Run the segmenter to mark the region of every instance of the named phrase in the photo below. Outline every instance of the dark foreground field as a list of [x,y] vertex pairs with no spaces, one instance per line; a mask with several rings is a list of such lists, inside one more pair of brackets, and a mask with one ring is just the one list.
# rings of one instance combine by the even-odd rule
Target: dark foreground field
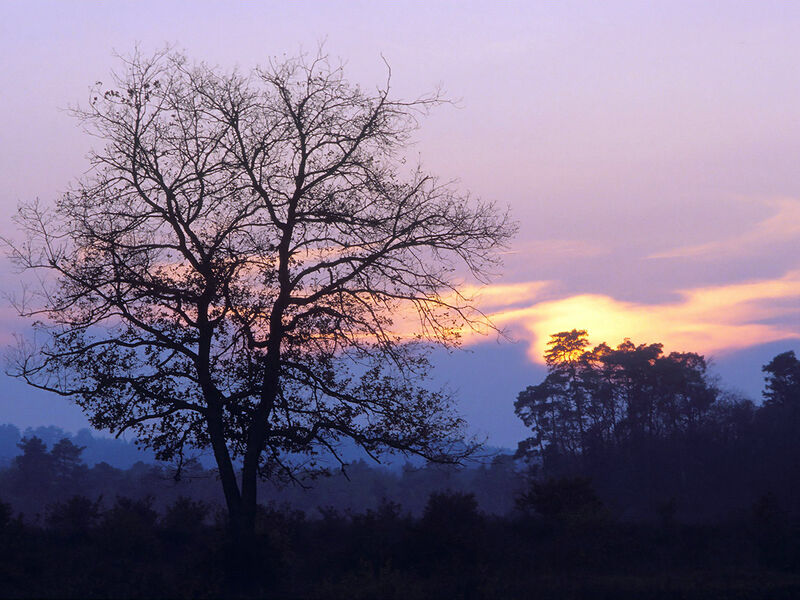
[[[590,502],[543,517],[520,514],[500,518],[483,515],[470,494],[444,493],[431,495],[421,518],[410,517],[397,505],[385,503],[376,510],[354,515],[324,509],[311,517],[289,509],[263,508],[259,520],[257,578],[247,596],[266,598],[788,598],[800,597],[800,524],[786,521],[768,502],[737,521],[708,526],[676,524],[666,515],[661,523],[641,524],[619,523],[601,506]],[[77,497],[51,507],[42,524],[29,524],[5,511],[0,528],[0,579],[3,597],[94,598],[207,598],[232,596],[231,580],[236,569],[221,521],[202,503],[182,498],[159,515],[147,500],[120,499],[103,511],[96,502]]]

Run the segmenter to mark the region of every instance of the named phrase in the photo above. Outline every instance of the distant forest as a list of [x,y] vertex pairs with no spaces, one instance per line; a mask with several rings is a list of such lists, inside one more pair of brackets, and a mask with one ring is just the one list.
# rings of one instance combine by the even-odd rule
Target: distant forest
[[[533,585],[543,597],[700,597],[792,598],[800,590],[800,362],[792,351],[780,354],[764,366],[764,399],[760,404],[728,394],[707,375],[704,357],[691,353],[664,353],[660,344],[589,347],[585,331],[553,335],[547,355],[548,377],[520,393],[513,408],[532,432],[515,453],[489,452],[461,466],[411,464],[388,467],[357,460],[340,470],[288,486],[262,482],[258,531],[266,590],[275,597],[524,597]],[[0,427],[0,455],[8,457],[0,471],[0,575],[10,596],[159,596],[213,597],[224,591],[224,503],[214,471],[192,460],[178,472],[171,465],[124,462],[138,454],[128,443],[92,437],[87,430],[71,437],[54,427],[22,432],[9,425]],[[33,568],[44,574],[32,588],[29,574]],[[98,460],[106,451],[118,466]]]

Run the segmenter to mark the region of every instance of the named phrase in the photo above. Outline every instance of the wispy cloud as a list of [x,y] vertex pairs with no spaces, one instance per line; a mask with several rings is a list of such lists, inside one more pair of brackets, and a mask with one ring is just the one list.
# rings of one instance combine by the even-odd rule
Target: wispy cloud
[[610,252],[609,247],[581,240],[559,239],[547,239],[543,240],[530,240],[515,244],[514,248],[504,254],[511,255],[519,254],[526,256],[536,256],[538,261],[553,262],[564,259],[586,258],[599,256]]
[[467,285],[459,287],[459,291],[464,297],[468,298],[485,312],[494,312],[518,305],[529,305],[532,300],[538,299],[546,289],[552,285],[550,281],[530,281],[517,283],[499,284],[483,286],[475,286]]
[[791,241],[800,237],[800,200],[792,198],[778,198],[763,201],[767,208],[772,212],[771,216],[757,223],[749,230],[739,235],[722,240],[676,248],[650,255],[648,258],[655,259],[684,258],[716,258],[720,256],[735,256],[750,252],[757,248],[770,246]]

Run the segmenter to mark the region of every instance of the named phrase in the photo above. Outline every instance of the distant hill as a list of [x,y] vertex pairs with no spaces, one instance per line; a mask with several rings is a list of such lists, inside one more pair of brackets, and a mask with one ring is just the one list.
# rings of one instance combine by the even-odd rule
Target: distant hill
[[[61,439],[66,438],[76,445],[84,447],[82,458],[89,467],[104,462],[116,468],[126,469],[138,462],[151,464],[157,462],[153,451],[138,448],[134,442],[123,439],[104,436],[85,428],[74,434],[54,425],[34,427],[29,427],[23,430],[12,424],[2,424],[0,428],[0,467],[9,464],[20,452],[17,444],[24,437],[38,436],[49,448]],[[340,457],[347,463],[354,463],[362,460],[369,464],[376,463],[351,441],[340,446]],[[404,465],[421,466],[426,462],[422,458],[398,455],[384,458],[383,466],[392,470],[401,469]],[[477,463],[488,463],[497,454],[512,454],[512,449],[486,446],[473,461]],[[213,458],[209,455],[201,455],[197,457],[201,465],[207,469],[216,467]],[[332,457],[321,461],[334,466],[338,464]]]
[[22,438],[35,436],[43,440],[48,447],[52,447],[55,443],[64,438],[68,439],[76,445],[84,447],[82,457],[85,463],[90,466],[103,462],[120,469],[126,469],[138,462],[155,463],[155,456],[151,451],[138,449],[135,444],[126,440],[112,438],[94,434],[88,429],[81,429],[75,435],[56,426],[41,426],[34,428],[27,428],[23,431],[13,424],[0,425],[0,465],[9,463],[14,457],[21,453],[17,445]]

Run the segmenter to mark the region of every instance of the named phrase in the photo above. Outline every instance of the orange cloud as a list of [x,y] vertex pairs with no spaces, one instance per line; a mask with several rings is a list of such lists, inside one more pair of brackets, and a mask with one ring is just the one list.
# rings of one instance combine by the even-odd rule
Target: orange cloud
[[[619,301],[607,295],[583,294],[560,299],[532,303],[527,306],[497,310],[488,314],[494,323],[517,332],[529,342],[528,354],[532,361],[541,362],[550,334],[575,328],[588,330],[591,341],[617,344],[627,337],[638,343],[663,342],[667,350],[696,351],[705,354],[719,353],[783,339],[800,338],[800,271],[794,271],[778,279],[699,288],[680,291],[680,300],[672,303],[648,304]],[[475,335],[465,337],[466,343],[475,343],[485,339]],[[793,324],[770,322],[780,318]],[[783,301],[793,300],[789,308]]]
[[[473,302],[485,312],[492,312],[518,304],[527,304],[541,294],[544,289],[551,285],[549,281],[534,281],[527,282],[481,286],[463,285],[458,287],[460,294]],[[453,300],[449,296],[444,300]]]

